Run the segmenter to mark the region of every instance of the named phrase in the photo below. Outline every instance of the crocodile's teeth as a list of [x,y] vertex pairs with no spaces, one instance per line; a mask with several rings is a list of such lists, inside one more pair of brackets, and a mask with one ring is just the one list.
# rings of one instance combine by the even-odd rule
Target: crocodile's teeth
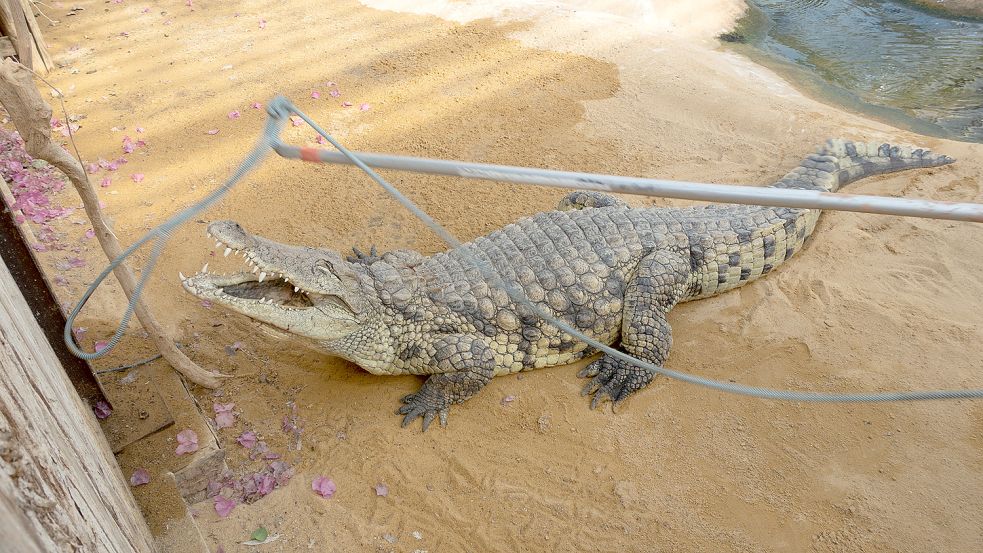
[[179,276],[181,281],[187,280],[186,279],[186,278],[182,271],[181,273],[179,270]]
[[288,283],[290,282],[288,277],[284,276],[283,275],[283,280]]
[[202,268],[201,271],[203,273],[207,273],[208,271],[208,267],[209,263],[205,263]]
[[267,275],[266,276],[266,272],[261,272],[258,279],[259,282],[263,282]]
[[228,257],[232,251],[230,247],[226,247],[223,254],[224,257]]
[[217,239],[214,247],[217,248],[221,247],[222,243],[222,242],[218,240]]
[[259,271],[259,267],[258,266],[254,266],[252,272],[253,273],[255,274],[256,273]]
[[295,293],[299,292],[299,287],[297,286],[295,286],[294,289],[293,289]]

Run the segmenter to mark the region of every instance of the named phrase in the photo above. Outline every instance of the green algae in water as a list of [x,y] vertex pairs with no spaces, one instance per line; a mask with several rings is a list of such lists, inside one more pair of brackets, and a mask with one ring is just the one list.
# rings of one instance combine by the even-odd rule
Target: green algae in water
[[728,38],[752,44],[776,65],[821,94],[847,106],[921,133],[966,141],[983,142],[983,21],[944,18],[900,3],[868,0],[755,0],[746,16]]

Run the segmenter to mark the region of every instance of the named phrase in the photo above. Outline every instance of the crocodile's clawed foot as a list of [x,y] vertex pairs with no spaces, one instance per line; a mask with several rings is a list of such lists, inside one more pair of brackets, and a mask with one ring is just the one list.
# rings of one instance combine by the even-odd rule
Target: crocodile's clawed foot
[[346,257],[346,260],[352,263],[358,263],[366,265],[370,265],[381,259],[377,252],[376,246],[374,245],[370,247],[370,252],[367,254],[355,247],[352,248],[354,255]]
[[624,362],[620,360],[605,356],[591,363],[577,375],[582,378],[592,378],[582,390],[581,395],[594,394],[589,408],[594,409],[603,402],[606,398],[611,400],[616,407],[633,393],[645,387],[654,378],[655,374],[645,369]]
[[441,426],[445,427],[447,423],[448,409],[449,403],[445,398],[439,397],[425,387],[418,392],[404,396],[401,401],[405,404],[397,410],[397,414],[405,415],[400,426],[405,427],[419,417],[423,417],[423,431],[425,432],[433,421],[435,417],[439,417]]

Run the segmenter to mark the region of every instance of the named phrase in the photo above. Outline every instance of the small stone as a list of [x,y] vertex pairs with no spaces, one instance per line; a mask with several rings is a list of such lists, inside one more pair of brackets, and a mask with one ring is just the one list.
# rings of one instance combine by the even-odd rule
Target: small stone
[[397,543],[398,539],[397,537],[391,534],[387,533],[383,535],[383,539],[388,542],[388,543],[393,544]]
[[413,531],[411,534],[414,538],[418,540],[422,540],[423,538],[422,533],[418,531]]

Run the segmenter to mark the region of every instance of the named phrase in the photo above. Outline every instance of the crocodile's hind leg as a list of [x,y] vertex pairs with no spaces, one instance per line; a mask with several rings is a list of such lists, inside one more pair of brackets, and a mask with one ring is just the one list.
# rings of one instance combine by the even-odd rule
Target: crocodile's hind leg
[[431,361],[435,374],[429,377],[419,391],[401,398],[404,404],[396,413],[404,415],[402,426],[404,427],[418,417],[423,417],[423,428],[425,432],[435,417],[439,418],[442,427],[446,425],[449,405],[463,402],[472,397],[486,385],[494,375],[494,351],[481,339],[466,335],[443,335],[432,344],[434,353]]
[[610,195],[599,192],[578,190],[570,193],[563,197],[556,208],[560,211],[571,211],[584,209],[616,206],[623,207],[628,207],[627,203],[620,199]]
[[[685,293],[690,271],[689,261],[679,253],[667,251],[658,251],[650,254],[641,260],[635,278],[629,283],[625,297],[623,315],[621,349],[632,356],[661,367],[668,356],[672,341],[671,329],[665,316]],[[610,398],[617,405],[634,392],[643,388],[653,379],[656,373],[605,354],[602,358],[589,364],[578,376],[593,378],[583,389],[582,395],[594,394],[591,403],[592,410],[606,398]]]

